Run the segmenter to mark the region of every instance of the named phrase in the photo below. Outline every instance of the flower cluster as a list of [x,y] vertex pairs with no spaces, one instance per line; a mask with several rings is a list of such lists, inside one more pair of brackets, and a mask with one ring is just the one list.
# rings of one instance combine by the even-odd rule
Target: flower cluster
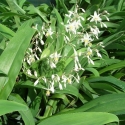
[[58,63],[59,59],[61,56],[61,55],[56,52],[52,54],[51,53],[49,60],[48,58],[48,62],[51,68],[56,68],[56,64]]
[[[87,14],[86,13],[84,9],[80,8],[76,4],[74,11],[73,10],[69,11],[68,12],[65,16],[64,22],[58,22],[64,29],[64,31],[59,32],[57,29],[57,25],[54,26],[43,23],[41,30],[38,30],[38,26],[37,24],[34,28],[36,29],[37,33],[34,37],[31,45],[27,51],[23,64],[23,69],[26,75],[31,78],[34,79],[34,83],[35,87],[38,83],[42,83],[45,87],[44,89],[47,90],[47,95],[50,95],[50,92],[54,93],[56,88],[61,90],[65,88],[67,84],[71,84],[74,82],[80,83],[80,73],[78,72],[84,72],[85,68],[82,64],[81,62],[87,60],[89,64],[90,64],[94,65],[93,56],[98,56],[96,57],[102,58],[102,56],[98,49],[99,48],[104,47],[102,43],[100,42],[95,45],[93,45],[93,41],[98,40],[101,32],[99,26],[102,28],[107,28],[107,26],[103,21],[102,17],[104,17],[108,22],[109,20],[107,16],[109,12],[105,11],[101,13],[100,14],[98,9],[98,11],[94,11],[94,14],[87,17],[83,15]],[[60,48],[59,49],[56,45],[56,41],[57,41],[60,33],[63,38],[64,38],[64,42]],[[41,59],[41,54],[43,53],[44,49],[45,48],[49,48],[50,52],[46,57]],[[71,66],[69,66],[70,64],[71,62]],[[62,63],[65,62],[64,64]]]
[[51,91],[53,94],[55,91],[55,87],[61,89],[59,90],[63,90],[63,88],[66,88],[67,84],[72,84],[72,80],[75,79],[78,84],[80,79],[78,73],[76,77],[70,74],[68,75],[63,74],[60,76],[57,74],[52,74],[50,78],[46,78],[45,76],[43,77],[39,77],[34,83],[34,85],[37,85],[40,81],[44,82],[44,84],[48,87],[43,89],[46,89],[48,91],[46,92]]

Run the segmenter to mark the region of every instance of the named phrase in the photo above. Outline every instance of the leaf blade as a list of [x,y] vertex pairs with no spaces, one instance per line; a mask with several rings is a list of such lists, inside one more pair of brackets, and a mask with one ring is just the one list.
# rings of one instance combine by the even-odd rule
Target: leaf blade
[[[35,32],[35,30],[31,28],[29,24],[32,22],[31,21],[25,22],[26,26],[25,28],[29,31],[31,31],[27,33],[27,32],[23,27],[22,25],[22,30],[17,31],[17,32],[13,38],[11,40],[6,48],[3,52],[0,58],[0,70],[4,72],[6,74],[8,74],[9,79],[7,83],[5,85],[5,78],[1,77],[0,79],[1,83],[1,85],[0,85],[2,89],[1,88],[0,95],[0,99],[6,99],[12,90],[16,80],[16,78],[20,70],[22,63],[22,62],[24,55],[25,52],[28,47],[29,44],[32,37]],[[24,33],[26,34],[24,37]],[[25,45],[24,43],[25,41]]]
[[[37,125],[93,125],[91,124],[97,125],[101,125],[112,122],[117,122],[119,121],[117,117],[118,116],[112,115],[114,114],[104,113],[100,112],[100,113],[91,112],[89,113],[85,113],[79,112],[81,113],[70,113],[58,115],[54,116],[44,120]],[[98,118],[99,116],[99,120]]]
[[26,109],[28,108],[24,105],[23,104],[11,101],[4,100],[0,100],[0,110],[1,108],[0,112],[0,116],[5,114],[10,113],[14,111],[28,110]]

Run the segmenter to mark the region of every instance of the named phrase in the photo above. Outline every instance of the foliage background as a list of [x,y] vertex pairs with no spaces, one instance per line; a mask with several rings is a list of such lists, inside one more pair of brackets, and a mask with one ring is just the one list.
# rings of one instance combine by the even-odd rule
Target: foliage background
[[[45,124],[47,125],[51,124],[55,125],[57,124],[70,125],[74,124],[87,125],[91,124],[100,125],[106,124],[109,125],[125,125],[125,92],[125,84],[124,80],[125,76],[125,63],[124,59],[125,51],[125,34],[124,36],[125,29],[124,24],[125,26],[125,4],[124,0],[114,1],[116,0],[78,0],[69,0],[71,1],[64,0],[60,1],[56,0],[56,6],[50,6],[43,4],[37,7],[34,7],[24,0],[1,0],[0,3],[0,110],[0,116],[1,125],[21,124],[30,125],[38,124],[39,125]],[[104,30],[102,34],[99,39],[106,46],[102,51],[102,59],[100,60],[95,58],[94,61],[95,65],[85,64],[86,69],[81,79],[80,85],[73,84],[72,86],[67,86],[67,88],[63,90],[59,90],[55,93],[47,97],[45,91],[43,91],[43,86],[40,85],[34,86],[32,80],[28,80],[25,74],[21,72],[22,62],[26,51],[30,44],[30,43],[36,32],[32,27],[36,22],[42,26],[41,22],[45,22],[49,21],[49,17],[54,14],[57,16],[53,19],[57,20],[65,14],[77,1],[80,7],[85,9],[89,15],[97,9],[106,10],[111,14],[109,15],[110,22],[104,22],[107,24],[108,28]],[[54,9],[59,11],[53,12]],[[96,45],[98,41],[94,41]]]

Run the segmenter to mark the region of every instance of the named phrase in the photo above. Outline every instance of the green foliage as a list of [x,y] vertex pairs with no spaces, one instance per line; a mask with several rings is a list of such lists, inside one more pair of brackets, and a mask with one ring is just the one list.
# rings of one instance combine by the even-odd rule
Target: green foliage
[[[16,32],[16,33],[13,38],[9,41],[8,45],[1,55],[0,60],[1,60],[0,65],[1,63],[0,67],[1,71],[2,71],[8,75],[9,79],[6,83],[6,77],[1,77],[0,79],[1,83],[0,98],[3,99],[7,99],[7,98],[12,90],[19,72],[22,64],[22,60],[24,56],[24,54],[27,48],[34,33],[34,30],[30,28],[29,24],[31,23],[29,22],[25,22],[27,23],[23,24],[28,31],[29,29],[30,33],[29,31],[25,37],[24,35],[27,31],[24,29],[20,28],[20,30]],[[24,43],[25,41],[25,45]],[[16,66],[16,70],[15,68]]]
[[21,103],[27,107],[27,110],[21,111],[20,109],[19,113],[20,113],[25,124],[26,125],[35,125],[35,122],[32,114],[30,110],[24,100],[17,94],[12,94],[9,96],[9,100],[15,101],[16,102]]
[[73,111],[78,112],[79,110],[79,112],[83,111],[81,112],[85,111],[83,112],[109,112],[115,114],[116,112],[117,116],[119,111],[123,111],[124,113],[124,107],[121,105],[124,105],[125,102],[123,101],[125,97],[124,95],[125,95],[124,93],[120,93],[122,94],[109,94],[101,96],[93,100],[79,108]]
[[114,115],[109,113],[104,113],[100,112],[98,113],[94,112],[88,113],[83,113],[79,112],[81,113],[70,113],[59,115],[54,116],[44,120],[37,125],[41,125],[43,124],[52,125],[75,125],[73,124],[78,125],[83,125],[81,124],[88,125],[94,124],[98,125],[101,125],[112,122],[118,122],[118,118]]
[[[125,106],[124,108],[125,100],[125,84],[124,80],[125,76],[125,63],[124,59],[125,55],[125,8],[125,4],[124,0],[115,1],[113,0],[69,0],[56,0],[56,5],[50,5],[42,4],[37,7],[35,7],[24,0],[1,0],[0,5],[0,79],[0,124],[7,124],[11,125],[15,124],[36,125],[34,124],[43,125],[57,125],[61,124],[66,125],[104,125],[124,125],[125,119]],[[100,32],[97,36],[90,36],[93,38],[89,47],[85,43],[85,42],[79,44],[80,40],[86,33],[91,34],[89,27],[97,26]],[[71,23],[81,17],[85,20],[80,19],[80,25],[83,25],[77,31],[69,32],[72,31],[73,27],[68,28],[68,22]],[[106,28],[101,26],[99,22],[90,21],[95,10],[99,15],[100,13],[101,21],[108,27]],[[74,72],[75,57],[78,57],[81,70],[78,69]],[[86,56],[86,55],[92,50],[92,56]],[[108,14],[109,22],[104,15],[108,12]],[[72,13],[75,9],[75,17],[73,17]],[[102,57],[96,56],[100,53]],[[82,9],[86,9],[84,13]],[[64,84],[66,80],[66,88]],[[52,87],[54,81],[54,88]],[[71,13],[69,15],[69,9]]]
[[23,104],[12,101],[2,100],[0,100],[0,106],[1,110],[0,113],[0,117],[2,115],[16,111],[26,111],[27,109],[28,108],[24,105]]

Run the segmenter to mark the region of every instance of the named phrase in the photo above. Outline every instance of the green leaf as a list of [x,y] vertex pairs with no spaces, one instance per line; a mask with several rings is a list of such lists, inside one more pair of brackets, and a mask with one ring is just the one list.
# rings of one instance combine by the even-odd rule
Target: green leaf
[[6,0],[6,1],[14,13],[15,12],[19,12],[23,14],[25,14],[25,11],[18,5],[16,0]]
[[62,93],[74,95],[76,97],[78,97],[79,92],[77,88],[72,85],[68,85],[67,83],[66,89],[65,87],[63,90],[56,90],[56,93]]
[[95,0],[97,1],[92,0],[91,2],[92,6],[94,4],[99,4],[103,1],[101,0]]
[[120,24],[121,25],[117,28],[117,32],[124,31],[125,29],[124,24],[125,26],[125,17]]
[[90,83],[90,86],[93,88],[105,90],[111,91],[113,93],[117,93],[115,92],[120,93],[122,92],[116,89],[116,88],[109,84],[105,82],[106,83],[101,83],[103,82],[99,83],[101,82],[97,83],[93,82],[95,83]]
[[19,0],[19,6],[22,7],[23,5],[26,1],[27,0],[20,0],[22,1]]
[[92,93],[96,93],[90,86],[88,82],[84,80],[85,81],[81,80],[84,82],[82,82],[83,86],[86,86],[84,87]]
[[58,27],[57,25],[58,34],[59,34],[57,38],[56,45],[56,50],[58,50],[63,47],[64,41],[64,35],[62,34],[65,34],[64,25],[60,23],[63,23],[63,20],[60,14],[56,8],[54,8],[54,14],[56,15],[57,21],[57,23]]
[[85,0],[86,2],[90,4],[91,3],[90,0]]
[[102,60],[98,60],[94,62],[95,64],[96,65],[89,64],[88,67],[99,67],[99,68],[113,64],[121,62],[121,60],[115,59],[104,59]]
[[[110,44],[110,45],[106,47],[106,50],[114,49],[117,50],[115,49],[120,50],[125,50],[125,45],[118,43],[112,43],[114,44]],[[117,45],[117,49],[116,47]]]
[[99,73],[101,74],[111,70],[117,69],[125,67],[125,61],[122,61],[115,64],[111,64],[113,65],[107,66],[107,67],[100,70]]
[[[118,40],[119,39],[120,39],[124,32],[122,30],[121,32],[119,27],[119,31],[119,32],[112,35],[103,40],[104,45],[106,46]],[[123,26],[122,27],[123,29]]]
[[5,38],[10,39],[14,36],[15,33],[10,29],[4,25],[0,24],[0,34],[4,36]]
[[46,48],[47,49],[43,49],[45,50],[43,51],[41,56],[40,59],[41,60],[47,58],[50,54],[50,49]]
[[[5,78],[0,78],[1,83],[0,85],[0,89],[2,88],[2,90],[0,90],[0,97],[2,99],[6,99],[12,90],[19,72],[22,65],[22,61],[24,57],[25,52],[28,47],[32,37],[34,35],[35,31],[30,26],[31,21],[27,21],[29,22],[25,22],[22,26],[22,29],[21,27],[19,31],[17,31],[17,32],[8,44],[8,45],[5,49],[0,57],[0,70],[4,72],[4,73],[8,75],[9,79],[7,83],[5,83]],[[25,29],[23,28],[24,26],[25,24]]]
[[122,7],[124,3],[124,0],[119,0],[118,5],[118,6],[117,10],[120,11],[122,10]]
[[29,19],[31,18],[27,15],[24,15],[19,13],[11,12],[5,12],[3,13],[2,14],[1,12],[0,17],[5,18],[6,18],[6,20],[11,17],[16,16],[23,18]]
[[118,117],[114,115],[109,113],[103,113],[101,112],[97,113],[93,112],[87,113],[89,112],[85,113],[80,112],[78,113],[70,113],[58,115],[48,118],[40,122],[38,125],[101,125],[112,122],[119,122],[118,118],[116,118]]
[[98,71],[94,68],[86,68],[85,70],[92,72],[95,76],[100,76]]
[[0,77],[3,76],[7,77],[7,73],[6,75],[3,71],[0,70]]
[[62,94],[55,94],[50,97],[53,99],[62,99],[65,103],[66,106],[69,102],[70,104],[70,102],[66,96],[67,95],[60,93]]
[[109,27],[114,28],[118,28],[119,26],[119,24],[108,22],[103,22],[107,25],[108,29]]
[[38,84],[35,86],[34,87],[34,83],[30,81],[21,81],[21,83],[20,81],[16,87],[17,87],[21,88],[19,87],[26,88],[31,88],[42,89],[46,89],[42,84]]
[[2,115],[16,111],[26,111],[27,110],[27,106],[23,105],[23,104],[12,101],[2,100],[0,100],[0,117]]
[[62,6],[64,11],[66,12],[64,13],[68,13],[68,9],[65,4],[64,1],[65,0],[60,0],[62,1],[59,1],[61,6]]
[[[56,111],[57,107],[57,100],[50,99],[47,103],[45,111],[43,117],[39,116],[42,117],[39,119],[43,118],[41,119],[48,117],[48,116],[52,116],[52,114]],[[52,107],[53,107],[53,108],[52,109]]]
[[[97,77],[89,79],[87,80],[92,83],[97,82],[101,82],[104,81],[109,83],[110,85],[110,83],[120,88],[124,91],[125,91],[125,82],[118,79],[112,76],[109,76],[105,77]],[[100,83],[100,84],[101,84],[102,83]]]
[[[70,0],[69,4],[70,3],[77,3],[77,0]],[[57,1],[58,1],[59,0],[57,0]]]
[[47,18],[47,15],[39,10],[39,8],[35,7],[32,5],[31,4],[28,8],[29,12],[30,10],[33,15],[34,13],[39,15],[46,23],[50,23],[49,22]]
[[119,11],[121,12],[115,12],[110,15],[110,17],[116,16],[120,16],[119,17],[125,16],[125,12],[123,11]]
[[[25,14],[25,11],[18,5],[16,0],[6,0],[6,2],[7,2],[9,6],[11,11],[16,13],[20,12],[19,13]],[[15,21],[18,28],[20,25],[20,18],[18,16],[14,16]]]
[[25,124],[26,125],[35,125],[34,119],[30,110],[24,100],[17,94],[12,94],[9,96],[9,100],[12,100],[18,103],[20,103],[26,106],[27,108],[27,110],[25,111],[19,111],[19,113],[20,113]]
[[80,112],[78,111],[82,112],[80,111],[84,112],[82,111],[87,112],[107,112],[114,113],[115,115],[115,111],[118,115],[118,111],[123,111],[124,113],[125,107],[124,108],[125,102],[125,94],[124,93],[120,94],[109,94],[102,96],[99,97],[89,102],[77,109],[72,112]]

